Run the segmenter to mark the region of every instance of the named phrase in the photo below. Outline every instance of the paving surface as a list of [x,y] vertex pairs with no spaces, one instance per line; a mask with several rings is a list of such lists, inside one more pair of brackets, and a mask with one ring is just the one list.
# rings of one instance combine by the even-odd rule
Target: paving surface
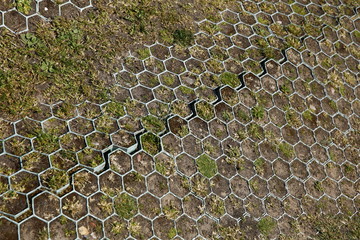
[[[306,226],[294,227],[292,223],[305,215],[320,213],[357,215],[360,207],[359,154],[359,119],[360,111],[359,62],[360,22],[355,8],[350,8],[338,1],[323,2],[302,0],[294,3],[242,2],[243,12],[222,11],[216,18],[217,22],[206,20],[199,22],[199,32],[195,34],[195,43],[192,47],[166,46],[155,43],[129,55],[124,61],[122,70],[113,74],[116,82],[112,89],[113,101],[102,103],[85,102],[75,106],[62,102],[52,105],[43,104],[40,111],[24,119],[14,122],[4,119],[0,120],[0,213],[0,231],[4,239],[124,239],[211,239],[239,239],[243,230],[248,239],[266,237],[277,238],[281,235],[291,236],[296,239],[315,236]],[[67,12],[69,8],[79,10],[92,6],[89,1],[71,1],[57,5],[50,1],[38,1],[34,12],[25,15],[1,3],[0,23],[13,31],[20,32],[28,30],[28,21],[37,16],[50,18]],[[270,231],[260,231],[254,228],[259,222],[271,226]],[[306,29],[299,27],[306,20]]]

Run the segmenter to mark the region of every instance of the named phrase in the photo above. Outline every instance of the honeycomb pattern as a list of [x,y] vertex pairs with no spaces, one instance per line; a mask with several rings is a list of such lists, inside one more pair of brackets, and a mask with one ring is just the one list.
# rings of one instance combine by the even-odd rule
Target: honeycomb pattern
[[0,3],[0,29],[5,28],[14,33],[22,33],[36,28],[38,24],[52,20],[58,16],[62,16],[66,18],[74,18],[86,12],[93,7],[91,0],[28,0],[24,1],[14,0],[2,0]]
[[[242,233],[250,240],[260,236],[276,239],[281,235],[303,238],[317,234],[305,226],[295,227],[294,223],[305,215],[318,213],[358,215],[359,206],[359,108],[359,22],[356,18],[358,10],[339,1],[300,1],[241,1],[238,11],[224,10],[212,19],[200,21],[193,46],[167,46],[160,43],[145,46],[130,54],[123,62],[122,70],[114,74],[116,84],[111,89],[111,100],[104,103],[85,102],[76,106],[63,102],[39,105],[39,112],[14,122],[3,118],[0,122],[0,221],[1,239],[195,239],[240,239]],[[27,31],[29,21],[38,16],[50,18],[61,13],[71,14],[91,7],[91,1],[67,1],[57,5],[51,1],[36,1],[36,12],[25,15],[2,3],[3,25],[13,31]],[[256,225],[265,220],[273,224],[271,231],[259,231]],[[230,228],[235,235],[226,235]]]

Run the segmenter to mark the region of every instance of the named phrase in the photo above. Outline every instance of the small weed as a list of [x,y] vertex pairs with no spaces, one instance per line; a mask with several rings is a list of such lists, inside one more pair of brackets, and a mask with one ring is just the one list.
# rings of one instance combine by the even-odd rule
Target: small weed
[[285,94],[290,94],[291,93],[291,89],[288,85],[284,84],[280,86],[280,91]]
[[176,227],[175,229],[174,227],[170,229],[167,235],[169,236],[167,237],[171,239],[174,238],[177,234]]
[[355,169],[352,165],[348,164],[344,164],[344,169],[345,173],[349,173],[354,172]]
[[44,182],[50,189],[57,190],[63,187],[69,183],[69,177],[65,171],[63,171],[55,169],[51,169],[42,175],[42,177]]
[[300,125],[302,124],[300,119],[296,113],[294,109],[288,108],[286,110],[286,116],[285,114],[286,119],[289,124],[290,125],[296,127],[302,126]]
[[97,152],[90,148],[87,148],[82,151],[78,153],[78,158],[80,163],[91,167],[95,167],[99,165],[104,162],[101,153]]
[[168,205],[170,206],[165,206],[163,207],[163,211],[165,215],[168,219],[174,219],[178,217],[176,216],[178,216],[180,212],[177,208],[172,205]]
[[235,146],[232,146],[230,144],[226,150],[226,156],[227,154],[226,161],[226,162],[230,164],[236,164],[240,161],[241,151],[239,147]]
[[196,160],[197,166],[200,172],[201,173],[206,177],[210,178],[214,176],[217,172],[217,167],[215,161],[205,154],[203,154]]
[[237,113],[238,118],[244,121],[245,122],[247,122],[251,120],[251,118],[246,112],[242,110],[238,110]]
[[100,131],[108,134],[112,133],[112,131],[114,127],[114,120],[108,115],[105,114],[96,119],[96,129]]
[[333,110],[337,111],[337,105],[335,101],[334,100],[330,100],[329,105]]
[[287,26],[287,30],[292,34],[298,37],[300,37],[302,34],[303,33],[302,28],[296,25],[292,24],[291,24]]
[[113,205],[110,197],[105,195],[102,195],[99,200],[98,204],[97,204],[100,209],[108,214],[111,214],[112,210],[112,207]]
[[314,188],[318,191],[324,191],[323,186],[322,188],[322,183],[320,181],[316,181],[314,184]]
[[270,23],[270,21],[264,18],[260,17],[257,18],[257,19],[259,23],[266,25],[269,25]]
[[129,226],[129,230],[132,235],[135,236],[139,237],[140,239],[144,238],[142,236],[142,228],[140,224],[140,223],[133,221],[131,221]]
[[39,231],[36,238],[38,240],[47,240],[49,236],[48,234],[47,227],[45,227]]
[[223,112],[222,113],[222,118],[227,122],[228,122],[233,119],[233,116],[231,112],[229,111],[225,111]]
[[322,66],[327,69],[331,68],[333,65],[332,61],[331,59],[327,57],[328,58],[326,58],[321,62],[321,66]]
[[285,38],[286,40],[286,44],[290,47],[294,47],[296,49],[300,50],[302,48],[302,44],[300,40],[296,37],[292,36],[289,36]]
[[269,47],[263,47],[265,48],[261,48],[261,52],[267,59],[271,59],[275,58],[275,52],[273,48]]
[[188,116],[190,113],[190,109],[186,103],[187,102],[181,101],[176,101],[171,104],[171,110],[174,114],[178,114],[179,116],[184,117]]
[[247,135],[246,131],[240,129],[236,131],[235,136],[237,139],[242,140],[243,140],[249,136]]
[[61,225],[67,224],[69,220],[67,220],[69,219],[64,216],[62,214],[59,218],[59,221]]
[[267,27],[261,25],[257,25],[253,27],[255,32],[259,35],[265,37],[269,35],[270,33]]
[[208,199],[209,203],[209,211],[213,214],[217,216],[222,216],[225,212],[225,206],[223,201],[219,197],[215,195],[211,195]]
[[126,224],[121,222],[116,221],[112,223],[111,226],[111,231],[110,229],[111,233],[113,233],[114,235],[118,235],[121,234],[125,229],[126,231]]
[[311,112],[310,110],[307,110],[302,113],[303,118],[309,121],[311,121],[315,118],[314,117]]
[[172,86],[175,82],[175,77],[170,75],[164,75],[163,77],[162,75],[162,79],[161,77],[163,83],[168,86]]
[[253,117],[258,120],[263,118],[265,113],[265,111],[263,107],[264,106],[258,105],[256,105],[256,106],[252,108],[251,112]]
[[73,196],[72,199],[66,199],[64,203],[62,208],[65,210],[67,210],[72,217],[76,216],[80,211],[82,208],[82,207],[81,203],[77,200],[75,196]]
[[59,138],[56,136],[49,133],[43,132],[38,132],[37,135],[36,139],[34,140],[36,144],[36,149],[42,152],[46,153],[50,153],[56,150],[60,147],[59,142]]
[[285,142],[281,142],[283,143],[278,144],[278,150],[286,156],[286,157],[290,158],[294,155],[294,151],[292,147],[292,146]]
[[262,128],[257,124],[253,123],[249,125],[249,129],[248,131],[250,136],[259,140],[263,138],[263,133]]
[[123,218],[128,219],[135,215],[137,213],[138,209],[136,201],[136,199],[125,193],[123,193],[114,199],[114,207],[116,212],[119,216]]
[[255,160],[254,165],[256,170],[259,174],[263,174],[264,172],[264,168],[265,160],[262,158],[257,158],[259,159]]
[[180,137],[184,137],[189,134],[189,130],[187,125],[185,123],[184,126],[183,124],[178,132],[178,134]]

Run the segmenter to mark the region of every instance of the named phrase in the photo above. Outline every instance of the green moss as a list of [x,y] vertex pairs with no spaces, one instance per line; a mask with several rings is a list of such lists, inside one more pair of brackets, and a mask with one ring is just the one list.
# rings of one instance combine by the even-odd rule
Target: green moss
[[150,115],[147,116],[143,118],[142,119],[142,123],[145,129],[154,133],[157,134],[165,130],[166,127],[165,126],[164,122],[160,119],[154,116]]
[[137,52],[139,56],[139,59],[143,60],[149,57],[150,57],[150,50],[147,48],[141,48],[143,49],[138,49]]
[[302,28],[299,26],[292,24],[291,24],[287,26],[287,30],[292,34],[298,37],[300,37],[303,33]]
[[265,48],[261,48],[261,52],[267,59],[271,59],[275,58],[275,49],[270,47],[263,47]]
[[113,101],[109,103],[104,107],[104,112],[115,118],[119,118],[125,115],[125,110],[123,104],[122,104],[118,102]]
[[193,34],[190,30],[182,29],[178,29],[174,31],[173,36],[173,43],[182,45],[183,46],[190,46],[192,43],[194,38]]
[[25,14],[29,14],[31,10],[31,6],[32,0],[15,0],[15,6],[18,11],[21,12]]
[[269,25],[270,23],[270,21],[266,19],[261,17],[257,17],[258,22],[265,25]]
[[171,239],[174,238],[177,234],[176,228],[171,228],[168,233],[167,235],[169,236],[167,237]]
[[204,101],[201,102],[197,104],[196,105],[196,109],[199,116],[205,120],[209,121],[210,120],[214,118],[215,116],[212,105]]
[[143,149],[147,152],[152,155],[156,155],[157,153],[161,151],[160,139],[155,135],[151,133],[147,133],[141,136],[141,142]]
[[293,11],[301,15],[305,15],[307,12],[306,8],[298,4],[296,4],[292,5],[292,7]]
[[225,72],[220,75],[220,79],[221,83],[228,85],[234,88],[240,85],[238,84],[240,83],[238,75],[229,72]]
[[132,217],[137,213],[138,209],[136,199],[125,193],[123,193],[114,199],[114,207],[117,214],[121,217],[126,219],[130,219]]
[[262,218],[258,223],[258,228],[261,233],[266,236],[276,227],[276,221],[270,217],[264,217],[266,218]]
[[183,94],[189,94],[187,95],[194,94],[195,94],[194,90],[188,87],[184,86],[179,86],[178,90],[179,89]]
[[45,153],[51,153],[58,149],[59,149],[60,145],[59,144],[59,138],[56,136],[46,132],[38,132],[34,141],[35,143],[35,148],[39,151]]
[[216,163],[215,161],[205,154],[203,154],[196,160],[197,166],[200,172],[201,173],[206,177],[210,178],[214,176],[217,172],[217,168]]

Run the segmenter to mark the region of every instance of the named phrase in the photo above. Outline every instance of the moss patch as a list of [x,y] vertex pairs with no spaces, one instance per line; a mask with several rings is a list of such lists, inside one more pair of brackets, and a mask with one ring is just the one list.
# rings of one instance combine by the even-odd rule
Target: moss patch
[[151,133],[147,133],[141,136],[141,142],[143,149],[147,152],[152,155],[156,155],[157,153],[161,151],[160,139],[155,135]]
[[220,81],[224,84],[228,85],[234,88],[238,86],[239,86],[240,83],[238,75],[229,72],[225,72],[220,75]]
[[154,116],[148,115],[142,119],[142,122],[145,128],[146,129],[156,134],[157,134],[165,130],[166,127],[165,126],[164,122],[160,119]]
[[210,178],[214,176],[217,172],[217,168],[216,163],[215,161],[205,154],[204,154],[200,156],[196,161],[197,166],[200,172],[201,173],[206,177]]
[[118,215],[123,218],[128,219],[132,217],[137,213],[138,209],[138,207],[135,199],[129,195],[125,193],[124,193],[119,196],[115,198],[114,205],[115,210]]

